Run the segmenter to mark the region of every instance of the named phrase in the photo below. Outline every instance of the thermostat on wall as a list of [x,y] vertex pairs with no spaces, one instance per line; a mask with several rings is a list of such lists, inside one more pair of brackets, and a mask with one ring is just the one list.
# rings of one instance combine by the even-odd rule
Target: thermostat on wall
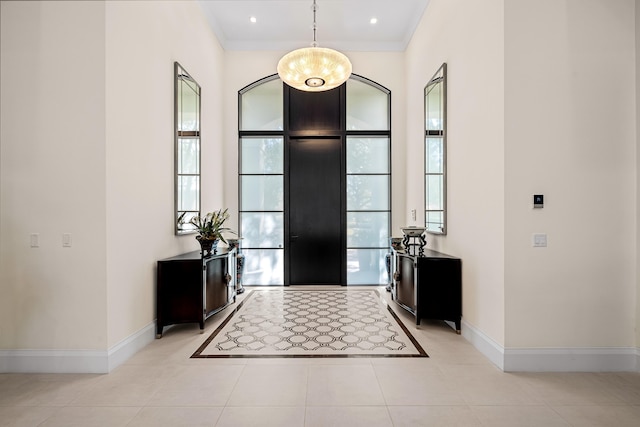
[[533,198],[533,207],[536,208],[543,208],[544,202],[544,196],[542,195],[534,195]]

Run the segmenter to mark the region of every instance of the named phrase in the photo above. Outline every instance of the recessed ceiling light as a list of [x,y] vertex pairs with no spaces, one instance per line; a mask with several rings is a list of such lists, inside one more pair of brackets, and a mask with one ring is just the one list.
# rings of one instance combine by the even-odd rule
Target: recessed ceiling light
[[257,21],[256,17],[252,17],[254,16],[250,17],[250,22],[252,23],[256,23]]
[[376,24],[378,22],[377,18],[374,17],[370,19],[370,23],[372,24]]

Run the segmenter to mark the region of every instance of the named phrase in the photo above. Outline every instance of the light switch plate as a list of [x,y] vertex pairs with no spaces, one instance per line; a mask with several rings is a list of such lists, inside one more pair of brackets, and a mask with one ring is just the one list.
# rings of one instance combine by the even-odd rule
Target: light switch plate
[[533,247],[547,247],[547,236],[546,234],[536,233],[537,234],[533,234]]

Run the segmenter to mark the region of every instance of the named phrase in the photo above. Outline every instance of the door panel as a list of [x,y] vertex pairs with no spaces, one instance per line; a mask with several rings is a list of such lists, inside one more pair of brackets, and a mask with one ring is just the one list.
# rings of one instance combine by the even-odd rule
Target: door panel
[[322,131],[340,131],[341,127],[341,102],[340,100],[341,88],[335,88],[331,90],[320,92],[307,92],[298,90],[293,88],[289,88],[289,125],[289,131],[315,132]]
[[289,145],[289,196],[288,223],[289,237],[288,253],[289,285],[307,284],[341,284],[343,263],[342,202],[342,172],[341,163],[342,139],[337,137],[291,139]]

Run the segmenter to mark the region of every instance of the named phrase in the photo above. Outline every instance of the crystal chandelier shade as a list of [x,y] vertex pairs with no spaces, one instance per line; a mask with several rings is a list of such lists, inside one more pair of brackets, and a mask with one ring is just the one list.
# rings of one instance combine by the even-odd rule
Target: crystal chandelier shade
[[312,7],[314,19],[313,23],[314,39],[311,47],[294,50],[283,56],[278,63],[277,69],[279,77],[290,86],[303,91],[316,92],[329,90],[339,86],[350,78],[352,66],[349,60],[344,54],[331,49],[318,47],[316,40],[316,14],[317,8],[315,0]]
[[279,61],[277,70],[280,77],[283,80],[289,85],[297,89],[307,91],[325,91],[339,86],[348,79],[352,71],[352,67],[350,62],[346,56],[341,53],[331,49],[316,47],[310,47],[295,50],[287,54]]

